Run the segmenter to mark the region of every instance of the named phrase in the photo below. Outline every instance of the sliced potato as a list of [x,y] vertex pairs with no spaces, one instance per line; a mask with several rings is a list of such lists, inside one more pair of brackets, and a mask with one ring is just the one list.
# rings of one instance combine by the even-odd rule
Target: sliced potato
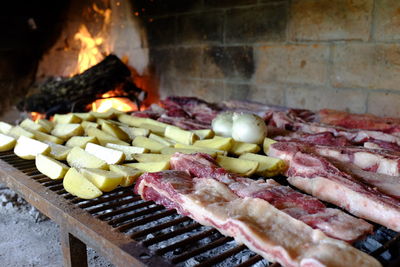
[[69,147],[76,147],[85,148],[87,144],[87,143],[91,143],[98,144],[98,141],[96,137],[90,136],[73,136],[66,142],[66,146]]
[[241,159],[229,157],[218,155],[216,159],[217,163],[223,168],[229,171],[245,176],[249,176],[256,172],[257,169],[259,165],[259,163],[255,161]]
[[83,128],[84,128],[86,134],[86,132],[87,128],[91,127],[96,128],[100,128],[100,125],[94,122],[86,121],[82,121],[81,125],[82,127]]
[[77,116],[76,115],[72,113],[67,113],[69,114],[55,114],[53,118],[53,122],[57,124],[72,124],[79,123],[83,120]]
[[133,140],[132,145],[134,146],[143,147],[148,149],[153,153],[160,153],[161,149],[165,147],[167,147],[166,146],[154,140],[142,136],[138,136]]
[[157,125],[146,123],[142,123],[144,124],[140,124],[140,128],[144,128],[150,130],[150,132],[160,135],[164,135],[165,129],[166,128],[158,125]]
[[41,142],[25,136],[20,136],[18,139],[16,144],[14,148],[14,152],[18,157],[29,160],[35,159],[35,157],[39,154],[47,154],[50,152],[50,148],[48,144]]
[[133,157],[136,161],[143,163],[144,162],[156,162],[165,161],[169,161],[171,157],[171,155],[165,154],[157,154],[147,153],[145,154],[134,154]]
[[213,157],[215,158],[217,154],[215,151],[206,149],[200,148],[195,147],[194,149],[182,148],[178,148],[164,147],[160,152],[161,154],[170,155],[171,155],[177,152],[186,154],[199,153],[199,152],[208,154]]
[[86,129],[87,135],[90,136],[96,137],[100,144],[100,145],[104,146],[108,143],[111,143],[123,145],[129,145],[129,143],[127,143],[105,132],[96,128],[90,127]]
[[16,139],[13,137],[3,134],[0,133],[0,152],[8,151],[13,149],[14,148],[16,143]]
[[56,136],[65,140],[71,138],[69,137],[83,135],[84,131],[80,124],[70,124],[66,123],[68,124],[56,124],[52,131],[51,132],[52,135]]
[[9,132],[13,127],[11,124],[1,121],[0,122],[0,133],[4,134],[8,134]]
[[213,139],[199,140],[194,143],[194,146],[202,147],[211,148],[219,150],[229,151],[233,144],[233,139],[231,138],[216,138],[214,137]]
[[66,160],[68,155],[71,150],[72,149],[63,145],[57,144],[50,142],[45,142],[50,146],[51,150],[49,156],[55,159],[60,160]]
[[109,166],[111,171],[118,173],[124,176],[124,177],[121,182],[120,185],[124,187],[131,186],[136,180],[136,179],[144,172],[137,169],[130,167],[118,165],[111,165]]
[[117,164],[124,161],[125,159],[125,155],[122,151],[116,150],[91,143],[87,143],[85,150],[87,152],[103,160],[109,164]]
[[64,143],[64,140],[55,136],[47,134],[43,132],[32,130],[31,130],[37,140],[44,142],[51,142],[53,143],[60,144]]
[[84,169],[80,169],[80,172],[99,189],[104,192],[109,192],[113,190],[118,187],[119,183],[120,184],[124,177],[124,175],[122,174],[111,171],[97,169],[89,168],[82,168]]
[[114,108],[111,108],[104,112],[96,112],[92,111],[90,112],[94,117],[104,119],[112,119],[117,117],[118,115],[123,114],[124,114],[123,112],[118,110]]
[[72,113],[76,116],[78,117],[83,121],[81,122],[86,121],[92,122],[96,120],[96,117],[92,114],[88,112],[84,112],[86,113]]
[[178,143],[174,145],[175,148],[182,149],[188,149],[196,151],[192,153],[194,153],[198,152],[205,153],[209,152],[216,153],[222,155],[227,155],[227,151],[214,149],[205,147],[200,147],[192,145],[186,145]]
[[28,118],[27,118],[21,122],[20,125],[23,128],[31,131],[33,130],[43,132],[48,132],[45,128],[40,125],[36,123],[32,120]]
[[29,138],[33,138],[35,137],[33,133],[19,126],[14,126],[8,133],[8,135],[13,136],[11,137],[17,138],[21,136],[24,136]]
[[63,185],[66,191],[78,197],[85,199],[92,199],[101,196],[102,194],[101,190],[100,190],[82,174],[78,172],[78,170],[74,168],[70,168],[67,172],[63,180]]
[[47,133],[51,132],[51,131],[54,127],[54,123],[46,119],[39,119],[35,122],[40,125],[45,129]]
[[173,143],[166,138],[164,138],[160,136],[153,133],[151,133],[148,137],[151,139],[156,141],[166,146],[172,147],[175,144]]
[[104,169],[104,170],[108,169],[108,164],[103,160],[93,155],[78,147],[74,147],[69,153],[67,157],[67,161],[70,166],[76,168],[93,168]]
[[286,165],[284,161],[278,158],[277,158],[266,156],[251,153],[248,153],[244,154],[239,157],[240,159],[249,160],[255,161],[259,163],[259,165],[255,173],[266,177],[271,177],[280,174],[284,172],[286,168]]
[[265,154],[267,154],[269,150],[269,146],[277,142],[277,141],[274,140],[266,137],[263,142],[263,149]]
[[43,174],[47,176],[52,179],[60,179],[64,178],[65,175],[69,168],[67,165],[47,156],[39,154],[36,158],[35,161],[36,168]]
[[237,156],[241,155],[245,153],[256,153],[260,151],[260,147],[256,144],[251,143],[247,143],[238,141],[234,141],[232,146],[229,152]]
[[202,129],[200,130],[193,130],[193,131],[201,140],[205,139],[209,139],[214,137],[214,135],[215,135],[213,130],[211,129]]
[[118,127],[118,126],[108,122],[104,121],[101,124],[101,130],[121,140],[126,142],[130,142],[131,140],[131,139],[127,133],[126,133]]
[[149,135],[150,131],[149,129],[140,128],[125,126],[119,126],[121,130],[122,130],[126,133],[127,133],[129,137],[133,140],[136,136],[143,136],[147,137]]
[[118,116],[118,120],[122,123],[126,124],[130,126],[139,127],[140,125],[141,124],[146,123],[146,118],[144,118],[133,116],[126,114],[119,114]]
[[169,138],[183,144],[192,145],[195,141],[199,140],[199,137],[194,133],[190,131],[186,131],[174,126],[167,126],[165,129],[165,134],[164,132],[165,137]]
[[132,163],[124,164],[124,166],[126,166],[138,169],[145,172],[157,172],[165,170],[168,170],[170,167],[170,162],[168,161],[161,161],[159,162],[152,162],[136,163]]
[[149,151],[148,149],[141,147],[131,146],[121,145],[109,143],[105,145],[107,146],[106,147],[113,149],[118,150],[124,153],[125,155],[125,159],[130,161],[134,159],[132,155],[134,154],[145,153]]

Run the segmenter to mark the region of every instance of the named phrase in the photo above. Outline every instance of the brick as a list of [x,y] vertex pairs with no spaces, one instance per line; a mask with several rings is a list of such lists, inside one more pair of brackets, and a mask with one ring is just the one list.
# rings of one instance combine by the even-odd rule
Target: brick
[[219,1],[211,0],[205,0],[204,3],[204,5],[206,8],[211,7],[216,7],[221,8],[225,7],[226,8],[237,6],[249,5],[257,3],[257,0],[217,0]]
[[331,79],[333,87],[358,87],[374,89],[394,89],[399,90],[400,80],[400,45],[396,44],[347,44],[345,45],[338,45],[333,52],[333,66]]
[[375,28],[374,35],[376,40],[396,40],[400,39],[400,1],[396,0],[382,0],[376,1],[375,14]]
[[209,11],[207,12],[184,15],[178,17],[177,42],[183,44],[201,44],[210,42],[217,43],[222,42],[222,37],[223,15],[222,11]]
[[173,49],[168,48],[166,49],[150,49],[150,65],[154,67],[154,71],[159,78],[161,74],[174,76],[175,74],[175,60],[174,62],[175,54],[175,50]]
[[241,43],[246,42],[262,42],[281,41],[285,40],[286,30],[287,6],[284,2],[278,4],[236,9],[228,10],[226,16],[225,43],[233,43],[237,42]]
[[211,102],[217,102],[225,100],[224,89],[225,86],[223,81],[209,80],[201,80],[199,83],[199,88],[193,92],[193,95]]
[[202,63],[202,59],[203,49],[200,47],[181,47],[175,49],[174,54],[174,62],[176,77],[187,78],[201,77]]
[[400,94],[391,93],[387,92],[371,92],[368,98],[368,105],[367,109],[368,113],[371,113],[380,116],[385,116],[400,117],[400,111],[399,107],[400,101]]
[[220,78],[235,79],[239,80],[243,79],[246,80],[250,79],[253,74],[254,70],[253,48],[249,46],[225,47],[218,46],[214,46],[205,49],[204,53],[203,70],[203,76],[209,78]]
[[286,89],[286,106],[294,108],[304,108],[314,110],[318,110],[324,108],[328,108],[348,111],[358,113],[365,113],[365,106],[367,95],[367,93],[360,90],[351,90],[329,89],[316,88],[294,87],[290,87]]
[[373,4],[373,0],[296,0],[292,2],[290,11],[291,17],[289,28],[289,33],[291,40],[368,40],[370,35],[371,21]]
[[162,76],[161,78],[160,89],[160,97],[163,98],[173,95],[182,96],[195,96],[196,89],[197,91],[199,87],[199,81],[197,80],[185,79],[179,79],[175,77],[171,76]]
[[254,101],[266,104],[275,105],[284,105],[284,96],[285,86],[273,84],[267,85],[262,87],[250,84],[245,84],[225,83],[225,98],[229,100],[231,99],[236,100],[245,100]]
[[174,0],[167,0],[169,1],[161,0],[135,0],[133,7],[135,12],[139,12],[139,15],[149,16],[153,16],[168,15],[166,14],[185,12],[189,11],[196,10],[202,7],[201,1]]
[[264,85],[272,82],[281,83],[294,83],[320,85],[325,85],[327,78],[327,72],[329,56],[328,50],[328,46],[324,45],[275,45],[271,46],[263,46],[257,48],[255,57],[256,59],[256,70],[253,78],[258,85]]
[[166,18],[155,19],[147,22],[147,29],[149,45],[154,46],[171,45],[175,43],[176,29],[176,21],[175,17],[164,17]]

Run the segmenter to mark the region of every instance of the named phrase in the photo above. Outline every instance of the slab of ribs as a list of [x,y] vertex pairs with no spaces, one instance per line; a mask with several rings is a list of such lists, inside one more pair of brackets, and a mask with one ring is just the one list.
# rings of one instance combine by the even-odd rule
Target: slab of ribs
[[[286,180],[292,187],[283,185],[272,179],[256,179],[243,177],[229,172],[222,168],[206,153],[185,154],[177,153],[170,160],[172,170],[154,173],[145,173],[138,180],[134,190],[146,200],[152,200],[170,209],[176,209],[179,213],[190,217],[202,224],[215,227],[223,234],[231,236],[268,260],[278,262],[284,266],[350,266],[381,266],[377,260],[351,246],[351,243],[362,238],[373,231],[373,225],[364,219],[384,226],[395,231],[400,231],[400,119],[354,114],[330,110],[313,111],[269,106],[257,103],[238,101],[230,101],[214,104],[192,97],[170,97],[144,111],[136,112],[133,116],[148,117],[189,130],[210,128],[211,121],[221,111],[249,112],[262,116],[269,128],[272,138],[279,142],[270,145],[268,155],[282,159],[287,163]],[[329,207],[321,201],[333,204],[343,209]]]

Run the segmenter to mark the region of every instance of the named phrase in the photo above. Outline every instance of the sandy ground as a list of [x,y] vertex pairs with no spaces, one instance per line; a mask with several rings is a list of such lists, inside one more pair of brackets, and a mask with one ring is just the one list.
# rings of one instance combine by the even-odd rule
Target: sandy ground
[[[1,266],[16,266],[20,267],[31,266],[62,266],[62,262],[61,247],[59,237],[59,229],[58,225],[54,223],[26,202],[15,193],[4,186],[0,184],[0,260]],[[107,260],[98,254],[92,249],[88,248],[88,258],[89,266],[107,267],[112,266]]]

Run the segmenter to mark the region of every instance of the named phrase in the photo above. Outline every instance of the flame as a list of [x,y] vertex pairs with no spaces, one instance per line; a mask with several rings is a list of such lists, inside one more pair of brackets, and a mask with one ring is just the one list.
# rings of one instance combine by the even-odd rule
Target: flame
[[46,115],[38,112],[32,112],[31,111],[30,116],[33,121],[36,121],[40,119],[45,119],[46,117]]
[[137,110],[137,106],[131,101],[127,98],[121,97],[112,97],[115,96],[121,96],[120,92],[117,88],[117,90],[113,90],[105,93],[100,97],[107,98],[105,99],[99,99],[95,101],[91,104],[91,108],[93,111],[102,112],[106,112],[108,109],[113,108],[124,112],[128,112],[132,111]]

